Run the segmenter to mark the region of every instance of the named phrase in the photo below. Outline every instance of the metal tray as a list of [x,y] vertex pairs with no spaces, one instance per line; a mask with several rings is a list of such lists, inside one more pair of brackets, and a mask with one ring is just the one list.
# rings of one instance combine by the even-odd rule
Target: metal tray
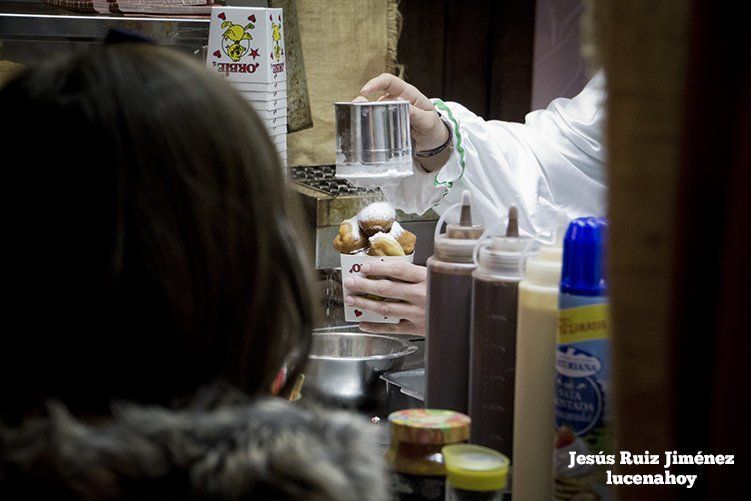
[[403,409],[418,408],[424,407],[425,368],[396,372],[392,372],[382,375],[381,378],[386,384],[386,401],[388,413]]

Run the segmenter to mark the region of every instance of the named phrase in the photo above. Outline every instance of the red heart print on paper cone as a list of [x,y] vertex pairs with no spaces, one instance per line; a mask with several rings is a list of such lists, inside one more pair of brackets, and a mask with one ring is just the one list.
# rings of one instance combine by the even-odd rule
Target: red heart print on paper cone
[[248,20],[255,23],[256,22],[256,18],[254,14],[249,16],[248,15]]
[[218,58],[222,57],[221,56],[221,54],[219,50],[215,50],[217,51],[214,51],[213,55]]
[[362,316],[363,312],[359,310],[354,310],[354,313],[356,317],[358,317]]
[[219,19],[224,20],[222,21],[226,20],[226,16],[224,12],[223,12],[218,15]]

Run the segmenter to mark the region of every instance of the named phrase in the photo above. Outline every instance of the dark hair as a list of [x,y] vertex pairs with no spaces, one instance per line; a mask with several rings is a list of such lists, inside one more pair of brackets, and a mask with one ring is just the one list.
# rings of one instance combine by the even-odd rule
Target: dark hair
[[[187,57],[170,50],[144,44],[107,45],[28,69],[0,90],[0,111],[5,129],[0,141],[6,259],[2,275],[7,311],[0,349],[0,392],[5,418],[37,410],[48,399],[61,399],[74,413],[104,413],[113,399],[168,405],[209,383],[225,382],[253,396],[266,392],[290,353],[304,362],[310,346],[314,301],[305,255],[297,236],[299,229],[295,204],[285,186],[283,168],[260,119],[232,88]],[[293,382],[301,363],[295,363],[287,380]]]

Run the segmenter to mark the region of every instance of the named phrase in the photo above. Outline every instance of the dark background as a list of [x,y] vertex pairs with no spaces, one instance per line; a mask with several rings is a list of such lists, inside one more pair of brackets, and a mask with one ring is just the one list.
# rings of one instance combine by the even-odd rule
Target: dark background
[[487,119],[500,119],[510,121],[523,121],[525,114],[530,111],[531,102],[535,24],[535,0],[469,0],[460,2],[449,0],[402,0],[398,7],[403,17],[403,29],[398,47],[398,61],[405,66],[404,78],[430,97],[440,97],[444,100],[460,102],[475,113]]

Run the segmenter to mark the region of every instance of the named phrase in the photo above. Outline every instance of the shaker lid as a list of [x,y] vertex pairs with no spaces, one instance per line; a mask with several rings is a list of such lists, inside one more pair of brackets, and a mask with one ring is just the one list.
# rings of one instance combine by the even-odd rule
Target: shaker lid
[[439,445],[463,442],[468,440],[471,420],[467,415],[454,411],[434,409],[408,409],[391,413],[388,418],[391,428],[391,436],[397,440],[402,442],[422,444],[434,444]]

